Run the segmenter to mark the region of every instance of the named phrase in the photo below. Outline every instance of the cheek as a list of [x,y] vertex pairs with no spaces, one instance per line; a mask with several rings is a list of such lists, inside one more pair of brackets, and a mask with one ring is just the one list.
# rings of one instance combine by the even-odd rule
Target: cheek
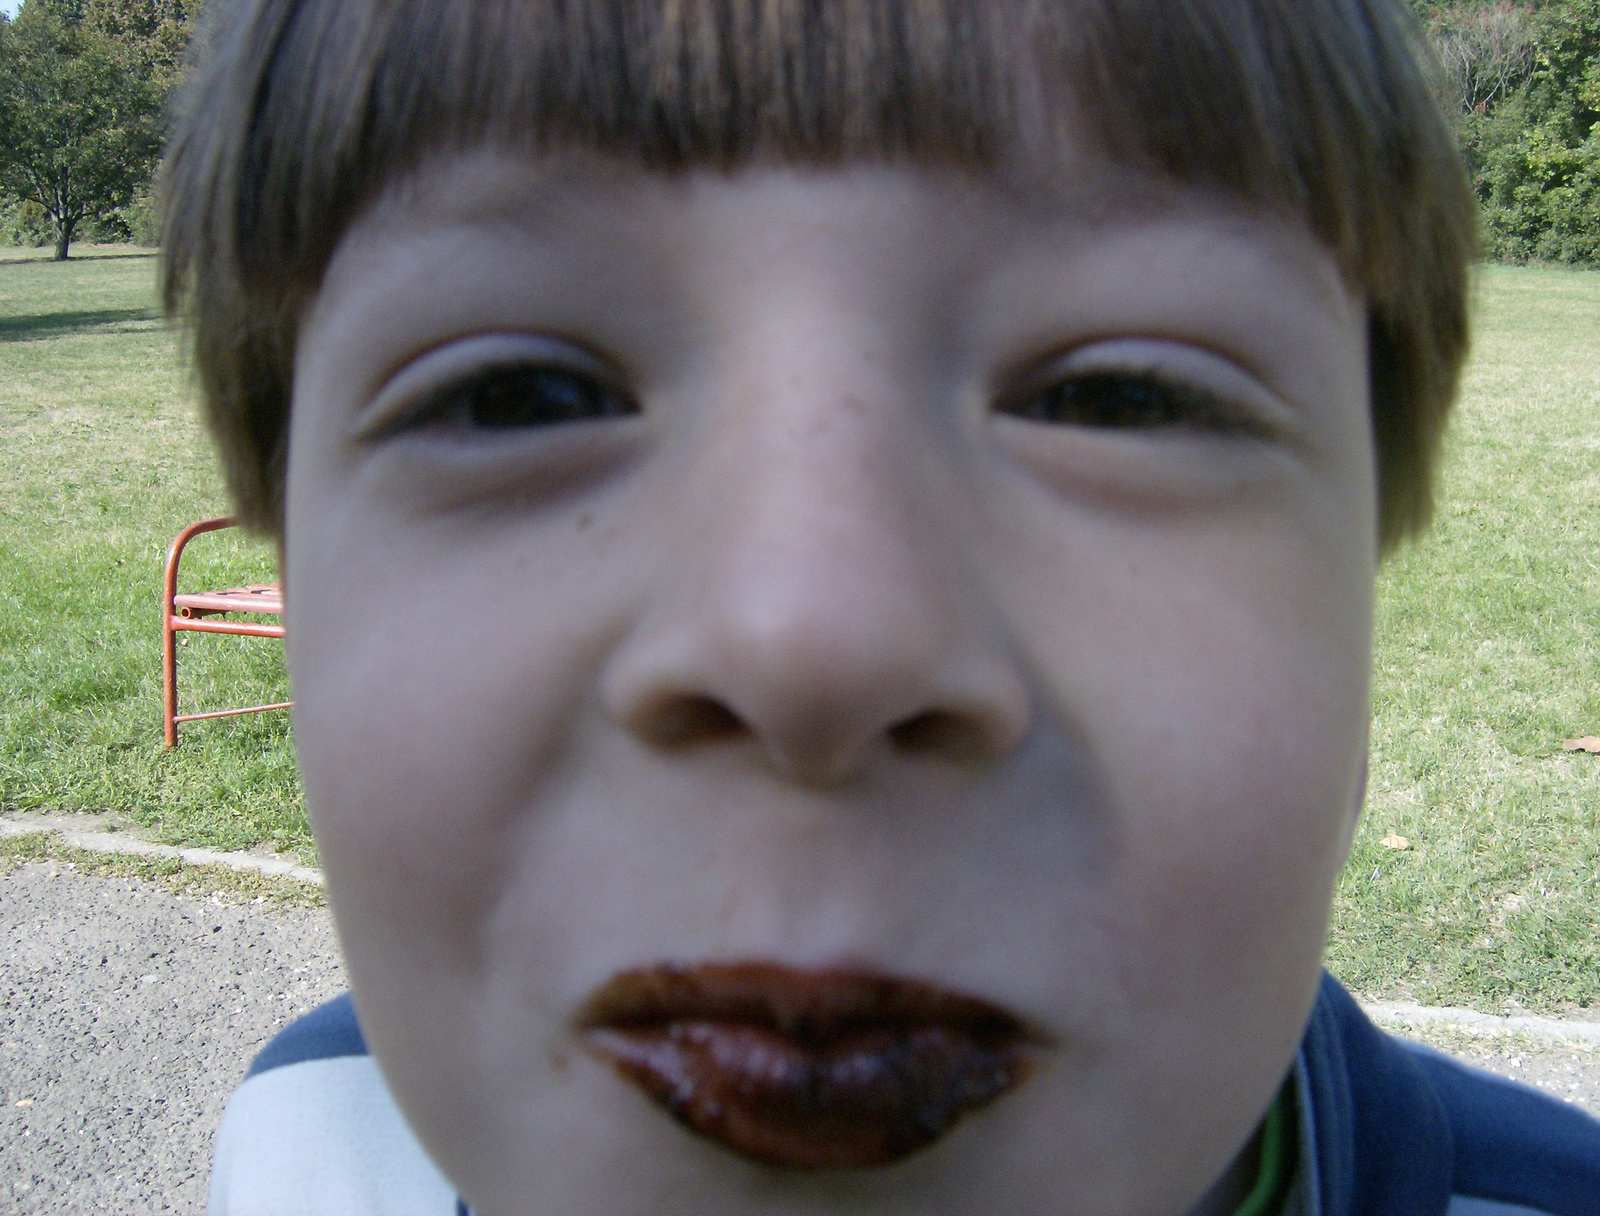
[[[296,729],[308,803],[353,969],[372,951],[383,956],[372,969],[440,965],[456,970],[472,967],[475,931],[510,877],[508,841],[522,813],[552,779],[593,687],[593,669],[618,616],[615,590],[578,561],[565,530],[467,537],[459,529],[406,526],[400,543],[382,520],[355,511],[324,514],[316,548],[296,555],[290,572],[289,655],[296,696]],[[537,580],[525,575],[534,565],[545,573]]]
[[1127,948],[1129,985],[1166,987],[1187,975],[1215,987],[1219,972],[1252,976],[1256,990],[1276,972],[1301,985],[1321,948],[1333,880],[1341,863],[1366,743],[1372,564],[1370,541],[1350,528],[1342,545],[1288,516],[1250,527],[1149,536],[1130,529],[1080,532],[1071,553],[1031,554],[1026,568],[1034,571],[1026,601],[1017,600],[1022,630],[1031,635],[1051,710],[1084,736],[1105,773],[1117,819],[1114,873],[1106,894]]
[[1129,527],[1079,528],[1069,550],[1033,550],[1011,576],[1014,629],[1028,638],[1048,710],[1094,755],[1107,789],[1106,863],[1081,885],[1054,940],[1062,944],[1057,972],[1068,977],[1096,964],[1096,1024],[1109,1041],[1106,1094],[1138,1094],[1129,1131],[1176,1108],[1207,1112],[1189,1131],[1221,1159],[1280,1082],[1313,999],[1334,879],[1341,863],[1366,740],[1372,561],[1365,533],[1342,545],[1276,518],[1258,526],[1154,535]]

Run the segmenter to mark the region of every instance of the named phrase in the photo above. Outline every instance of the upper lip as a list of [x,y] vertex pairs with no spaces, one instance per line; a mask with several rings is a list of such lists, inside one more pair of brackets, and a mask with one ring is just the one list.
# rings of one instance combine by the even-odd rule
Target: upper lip
[[583,1004],[573,1022],[578,1030],[646,1028],[691,1020],[761,1026],[803,1043],[823,1043],[855,1029],[940,1025],[978,1038],[1042,1044],[1047,1038],[1018,1015],[993,1002],[918,979],[896,977],[864,968],[801,969],[772,961],[685,964],[667,963],[622,971],[596,989]]

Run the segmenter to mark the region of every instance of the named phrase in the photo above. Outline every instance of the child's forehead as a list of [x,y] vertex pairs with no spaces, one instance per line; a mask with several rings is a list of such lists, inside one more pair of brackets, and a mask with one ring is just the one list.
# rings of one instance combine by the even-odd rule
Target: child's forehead
[[356,226],[377,229],[474,224],[516,230],[572,229],[602,211],[643,219],[669,217],[712,201],[729,212],[760,216],[774,209],[779,195],[806,192],[818,199],[871,198],[903,208],[899,215],[936,211],[952,222],[983,213],[990,220],[1002,217],[1016,231],[1100,231],[1127,226],[1190,222],[1270,242],[1288,233],[1316,239],[1298,215],[1215,188],[1182,183],[1154,168],[1055,147],[1048,157],[1021,153],[982,166],[901,158],[863,157],[825,162],[763,158],[733,167],[709,166],[661,170],[623,157],[577,147],[537,152],[482,143],[439,150],[380,189]]
[[[1153,169],[1113,161],[1099,154],[1008,159],[983,167],[865,158],[829,164],[764,160],[733,169],[709,168],[663,171],[581,148],[530,154],[482,144],[437,154],[387,187],[345,238],[343,254],[475,228],[499,240],[581,245],[592,239],[594,250],[608,257],[680,241],[689,228],[710,224],[714,232],[822,226],[853,213],[908,234],[920,222],[946,238],[934,246],[911,244],[908,253],[932,261],[1027,259],[1032,252],[1093,245],[1120,233],[1156,229],[1187,231],[1191,246],[1273,267],[1273,281],[1295,278],[1327,302],[1345,307],[1351,292],[1331,253],[1300,218],[1221,191],[1183,184]],[[337,277],[342,256],[336,256],[329,270]]]

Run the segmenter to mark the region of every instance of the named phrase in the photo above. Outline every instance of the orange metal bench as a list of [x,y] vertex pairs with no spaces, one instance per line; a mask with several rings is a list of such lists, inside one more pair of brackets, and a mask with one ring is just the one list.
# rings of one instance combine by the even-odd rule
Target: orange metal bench
[[176,652],[178,631],[191,631],[261,637],[284,638],[283,624],[236,619],[237,614],[282,618],[283,602],[278,582],[223,590],[180,594],[177,590],[179,563],[186,545],[196,536],[236,525],[234,517],[222,517],[198,522],[182,530],[174,540],[166,560],[163,605],[163,679],[165,740],[167,749],[178,745],[178,723],[288,708],[293,702],[279,703],[190,714],[178,714]]

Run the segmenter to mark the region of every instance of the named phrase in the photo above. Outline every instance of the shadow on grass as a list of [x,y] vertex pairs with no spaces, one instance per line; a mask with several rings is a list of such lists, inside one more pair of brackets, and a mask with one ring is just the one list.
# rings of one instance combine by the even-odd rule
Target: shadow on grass
[[156,312],[147,308],[74,311],[18,316],[0,316],[0,342],[13,342],[33,340],[86,330],[157,319]]
[[0,257],[0,266],[9,265],[62,265],[75,262],[95,260],[144,260],[157,258],[158,252],[152,249],[147,251],[133,252],[107,252],[71,253],[66,263],[58,262],[48,250],[37,256]]

